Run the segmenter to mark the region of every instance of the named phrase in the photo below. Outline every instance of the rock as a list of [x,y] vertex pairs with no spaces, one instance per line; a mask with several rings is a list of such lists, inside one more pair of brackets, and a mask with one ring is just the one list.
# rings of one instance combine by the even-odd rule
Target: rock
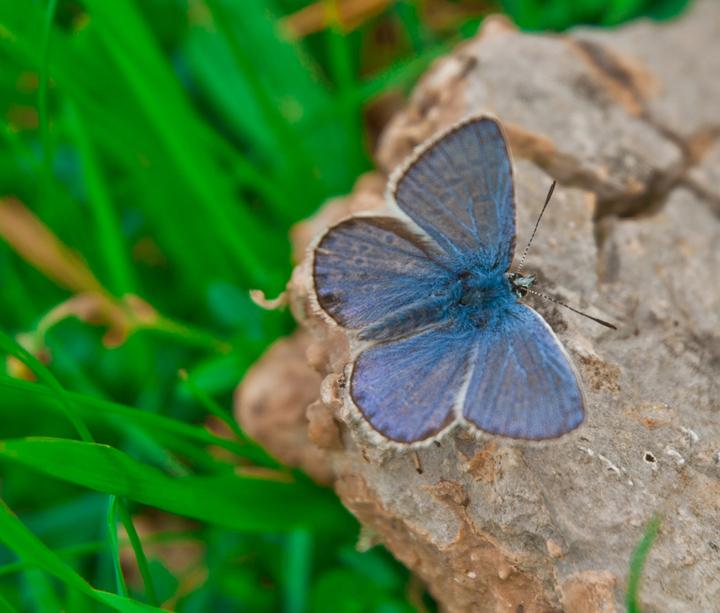
[[[711,611],[720,603],[720,202],[720,64],[720,3],[704,0],[678,21],[663,26],[642,21],[611,32],[581,29],[564,36],[521,35],[500,18],[488,20],[476,37],[436,63],[419,83],[407,107],[392,119],[379,142],[377,171],[360,178],[353,194],[332,201],[292,233],[299,264],[288,286],[291,306],[302,327],[293,337],[278,341],[249,373],[238,396],[238,420],[276,454],[333,484],[343,502],[397,557],[424,580],[445,611],[612,611],[622,609],[631,552],[649,519],[657,513],[663,521],[644,573],[641,601],[647,611]],[[556,194],[533,245],[527,268],[538,275],[545,292],[620,325],[614,333],[551,303],[532,302],[557,332],[580,371],[587,394],[587,420],[579,429],[555,441],[532,443],[454,432],[435,445],[410,452],[383,448],[368,440],[343,405],[342,374],[348,355],[346,335],[320,317],[312,306],[307,250],[314,237],[341,218],[364,209],[382,209],[385,177],[417,144],[466,115],[492,111],[506,126],[514,156],[518,214],[518,245],[525,245],[552,177],[558,180]]]
[[[235,395],[236,417],[249,435],[272,452],[277,458],[288,465],[300,467],[319,483],[330,483],[333,477],[331,469],[323,452],[309,442],[306,413],[309,405],[316,399],[321,377],[307,364],[306,351],[310,342],[309,336],[301,330],[291,337],[273,345],[264,355],[261,361],[250,369],[243,384],[238,387]],[[264,366],[269,362],[273,367],[270,371]]]

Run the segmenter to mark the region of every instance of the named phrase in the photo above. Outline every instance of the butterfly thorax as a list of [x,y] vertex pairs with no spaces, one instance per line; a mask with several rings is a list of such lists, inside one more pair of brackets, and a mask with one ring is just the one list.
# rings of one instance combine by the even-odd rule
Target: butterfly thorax
[[475,270],[464,270],[457,274],[456,280],[450,293],[451,301],[451,311],[460,321],[464,327],[484,328],[491,325],[508,309],[516,302],[511,283],[503,273],[497,271]]

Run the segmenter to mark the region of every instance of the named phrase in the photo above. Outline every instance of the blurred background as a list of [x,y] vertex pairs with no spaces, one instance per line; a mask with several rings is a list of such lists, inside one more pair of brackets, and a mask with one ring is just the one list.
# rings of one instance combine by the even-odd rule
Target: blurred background
[[522,29],[560,31],[581,23],[607,27],[635,18],[671,19],[686,8],[686,0],[77,0],[0,1],[0,350],[0,611],[143,611],[158,607],[179,611],[392,612],[435,610],[423,587],[381,547],[357,546],[371,541],[329,490],[277,462],[246,437],[231,418],[232,391],[270,342],[294,328],[288,312],[266,312],[250,301],[248,289],[259,288],[272,298],[282,290],[292,268],[287,230],[330,197],[348,192],[358,175],[372,167],[372,151],[380,130],[430,63],[476,31],[486,15],[503,11]]

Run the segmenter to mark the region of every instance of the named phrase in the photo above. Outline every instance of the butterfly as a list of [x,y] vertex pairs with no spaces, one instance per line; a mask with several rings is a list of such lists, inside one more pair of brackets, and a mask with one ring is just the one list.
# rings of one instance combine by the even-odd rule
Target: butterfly
[[579,377],[566,351],[542,316],[521,301],[535,278],[510,272],[515,246],[515,205],[512,167],[507,142],[498,120],[482,115],[465,120],[418,148],[407,162],[393,173],[387,187],[389,214],[356,215],[339,222],[320,237],[312,253],[313,294],[322,312],[351,335],[352,359],[348,368],[346,389],[350,400],[364,421],[385,440],[405,445],[435,440],[456,425],[513,438],[536,440],[555,438],[578,427],[584,419],[584,397]]

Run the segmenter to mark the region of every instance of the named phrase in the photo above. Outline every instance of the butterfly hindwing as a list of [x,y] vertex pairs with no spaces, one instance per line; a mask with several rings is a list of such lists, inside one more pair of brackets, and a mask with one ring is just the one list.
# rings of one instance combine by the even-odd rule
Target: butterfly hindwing
[[477,353],[464,400],[463,415],[466,421],[483,431],[511,437],[537,440],[557,437],[579,426],[584,417],[583,396],[577,375],[565,351],[555,335],[539,314],[526,305],[517,304],[495,329],[478,335]]
[[372,346],[361,353],[355,361],[350,382],[351,398],[369,424],[385,438],[402,443],[418,442],[436,435],[455,420],[455,408],[470,365],[471,339],[468,335],[448,326],[430,329],[409,337]]
[[397,172],[389,191],[399,208],[405,213],[446,251],[450,257],[460,260],[478,256],[489,266],[495,264],[504,271],[508,269],[514,252],[515,228],[514,195],[511,164],[505,138],[497,120],[487,117],[469,119],[451,129],[420,151],[406,167]]

